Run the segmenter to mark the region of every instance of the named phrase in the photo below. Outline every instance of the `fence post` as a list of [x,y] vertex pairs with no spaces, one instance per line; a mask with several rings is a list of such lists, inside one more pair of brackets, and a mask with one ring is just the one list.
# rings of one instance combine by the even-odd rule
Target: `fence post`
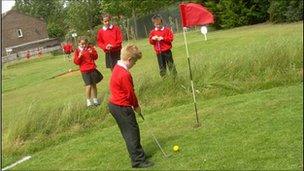
[[148,36],[148,34],[147,30],[146,25],[144,25],[146,37]]
[[177,17],[176,19],[175,17],[176,30],[178,32],[179,32],[178,21]]

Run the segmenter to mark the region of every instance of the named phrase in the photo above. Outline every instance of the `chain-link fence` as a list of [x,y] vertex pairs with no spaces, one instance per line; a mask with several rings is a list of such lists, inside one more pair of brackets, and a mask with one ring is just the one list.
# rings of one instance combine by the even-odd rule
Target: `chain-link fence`
[[128,19],[121,22],[120,25],[123,31],[125,40],[133,39],[138,38],[144,38],[148,37],[150,32],[154,27],[154,26],[151,20],[152,16],[156,14],[160,14],[163,17],[164,25],[169,27],[171,28],[173,32],[178,32],[182,30],[180,17],[178,6],[176,5],[177,6],[172,6],[166,9],[160,10],[162,11],[157,11],[153,13],[137,18],[136,18],[135,22],[134,19]]

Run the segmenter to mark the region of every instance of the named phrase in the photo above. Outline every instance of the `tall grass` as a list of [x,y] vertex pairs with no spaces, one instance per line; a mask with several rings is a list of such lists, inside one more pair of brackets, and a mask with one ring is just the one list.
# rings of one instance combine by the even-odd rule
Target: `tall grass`
[[[107,93],[103,93],[101,99],[101,105],[97,107],[88,108],[82,103],[75,103],[69,102],[62,105],[57,108],[51,110],[45,108],[41,108],[38,101],[33,101],[28,107],[27,111],[24,111],[26,114],[15,118],[15,120],[9,123],[10,124],[6,127],[10,129],[5,130],[4,141],[4,153],[9,154],[18,154],[24,152],[24,150],[29,150],[26,152],[34,152],[41,149],[25,143],[28,142],[32,142],[45,143],[46,139],[58,134],[65,132],[71,132],[78,133],[86,128],[91,127],[97,123],[101,124],[105,118],[107,113],[107,108],[105,107],[107,103]],[[34,143],[35,146],[39,144]],[[26,149],[22,148],[26,146]]]
[[[192,62],[193,75],[198,97],[206,99],[243,93],[272,88],[278,86],[289,85],[303,81],[303,54],[302,56],[303,48],[302,43],[295,40],[269,40],[267,44],[262,45],[256,44],[253,46],[248,47],[246,51],[234,52],[230,54],[226,54],[225,58],[213,58],[210,56],[196,56]],[[170,79],[160,80],[154,77],[143,76],[136,82],[139,84],[138,93],[142,102],[152,110],[158,110],[165,106],[172,106],[191,102],[191,93],[188,69],[185,68],[179,72],[177,80]]]
[[[244,92],[249,92],[253,90],[265,89],[296,82],[303,80],[300,74],[299,76],[299,71],[301,71],[303,64],[302,54],[303,50],[302,43],[297,41],[283,40],[278,41],[278,40],[270,40],[264,45],[257,45],[247,48],[247,52],[237,53],[231,55],[227,54],[228,58],[220,60],[215,60],[207,64],[203,70],[199,68],[199,64],[197,61],[195,76],[198,85],[201,86],[205,84],[214,85],[228,85],[228,87],[233,87]],[[203,75],[207,78],[205,82],[201,82],[199,78]]]

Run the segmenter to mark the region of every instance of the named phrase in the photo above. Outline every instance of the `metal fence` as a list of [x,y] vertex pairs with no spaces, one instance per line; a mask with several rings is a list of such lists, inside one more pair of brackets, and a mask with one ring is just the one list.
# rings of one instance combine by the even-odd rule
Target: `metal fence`
[[26,57],[28,53],[31,57],[36,56],[38,56],[40,53],[43,54],[54,51],[62,49],[61,48],[61,46],[53,46],[55,47],[41,48],[36,48],[26,51],[21,51],[17,53],[15,53],[2,57],[2,63],[5,63],[26,58]]
[[[176,6],[172,6],[168,8],[149,14],[148,15],[137,18],[135,21],[132,19],[127,20],[119,24],[122,29],[124,34],[125,40],[127,40],[137,38],[144,38],[148,37],[150,32],[154,27],[154,26],[151,20],[152,16],[156,14],[160,14],[163,17],[164,25],[170,27],[174,33],[177,32],[182,31],[182,29],[179,11],[179,10],[176,4]],[[137,26],[136,28],[134,27]]]

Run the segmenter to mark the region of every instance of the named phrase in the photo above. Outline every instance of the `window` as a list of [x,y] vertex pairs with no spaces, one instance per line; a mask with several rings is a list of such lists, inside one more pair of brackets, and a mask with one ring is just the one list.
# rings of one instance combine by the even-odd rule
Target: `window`
[[20,29],[18,29],[17,33],[19,38],[23,37],[22,30]]

